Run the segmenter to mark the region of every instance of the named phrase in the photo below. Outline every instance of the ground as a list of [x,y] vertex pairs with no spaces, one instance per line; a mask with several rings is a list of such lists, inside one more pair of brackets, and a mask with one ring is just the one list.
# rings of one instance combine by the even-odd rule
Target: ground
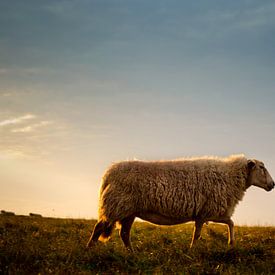
[[167,227],[161,227],[141,222],[135,222],[131,230],[134,253],[130,253],[125,250],[116,230],[111,240],[105,244],[100,243],[89,249],[85,248],[95,221],[91,220],[60,219],[17,216],[6,216],[0,215],[0,274],[106,274],[145,274],[172,274],[176,273],[187,274],[275,274],[275,227],[236,227],[236,244],[234,248],[227,247],[227,230],[226,226],[214,224],[205,225],[202,232],[202,238],[193,248],[189,250],[193,227],[193,223]]

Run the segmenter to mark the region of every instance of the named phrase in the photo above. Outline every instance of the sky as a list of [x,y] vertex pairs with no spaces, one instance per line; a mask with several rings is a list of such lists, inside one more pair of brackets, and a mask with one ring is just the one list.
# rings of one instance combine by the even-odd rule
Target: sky
[[[18,1],[0,0],[0,208],[22,214],[33,212],[52,217],[97,218],[98,195],[101,178],[108,167],[114,162],[135,158],[145,160],[171,159],[189,156],[211,155],[224,156],[243,152],[248,158],[255,158],[264,162],[270,173],[275,179],[275,1],[240,0],[236,1],[214,0],[207,1],[159,0],[102,0]],[[252,186],[237,207],[233,218],[237,224],[258,225],[275,225],[275,194]]]

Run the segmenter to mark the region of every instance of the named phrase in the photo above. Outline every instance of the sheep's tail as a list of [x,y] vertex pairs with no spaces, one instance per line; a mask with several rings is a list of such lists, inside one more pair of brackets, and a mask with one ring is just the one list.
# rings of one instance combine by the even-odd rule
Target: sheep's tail
[[106,202],[106,196],[109,197],[110,195],[108,191],[109,188],[112,182],[112,180],[110,176],[113,169],[109,169],[105,174],[102,180],[100,189],[99,198],[98,220],[98,222],[95,228],[93,235],[94,235],[94,239],[97,239],[104,242],[108,241],[111,235],[116,224],[116,221],[112,219],[110,214],[109,212],[107,216],[106,209],[108,202]]
[[99,206],[98,213],[99,211],[98,224],[98,228],[100,228],[100,232],[96,233],[97,224],[95,227],[95,229],[93,235],[96,235],[98,236],[94,239],[98,238],[98,240],[104,242],[108,241],[112,233],[115,226],[115,222],[112,222],[106,217],[104,209],[102,200],[104,195],[103,195],[110,183],[111,182],[105,179],[107,178],[104,178],[101,185],[100,192]]
[[103,231],[99,237],[99,239],[98,240],[102,242],[105,242],[109,240],[115,226],[115,223],[108,223],[110,224],[106,224],[105,229],[104,227]]

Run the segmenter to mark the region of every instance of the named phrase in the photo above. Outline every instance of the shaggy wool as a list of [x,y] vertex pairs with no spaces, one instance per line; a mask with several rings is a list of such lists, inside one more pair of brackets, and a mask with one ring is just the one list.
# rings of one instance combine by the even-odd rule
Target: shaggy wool
[[248,175],[247,166],[247,159],[242,155],[234,155],[227,158],[207,157],[180,159],[168,161],[157,161],[153,162],[141,161],[126,161],[113,164],[106,172],[103,178],[100,192],[99,209],[99,219],[111,222],[119,221],[128,216],[144,212],[157,213],[163,216],[178,219],[184,217],[186,221],[198,218],[205,220],[212,220],[222,217],[231,217],[238,202],[242,199],[247,188],[247,179]]

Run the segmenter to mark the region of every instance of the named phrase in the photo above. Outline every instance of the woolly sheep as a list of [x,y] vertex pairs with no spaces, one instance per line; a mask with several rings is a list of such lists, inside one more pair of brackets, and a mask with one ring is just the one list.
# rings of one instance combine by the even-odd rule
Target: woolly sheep
[[257,160],[249,160],[242,155],[234,155],[227,158],[210,157],[190,158],[177,160],[148,162],[142,161],[126,161],[117,163],[111,166],[104,175],[100,191],[99,206],[99,218],[87,246],[89,247],[98,240],[105,241],[109,238],[116,222],[120,225],[120,235],[126,248],[132,251],[130,240],[130,230],[136,216],[137,217],[158,225],[173,225],[191,221],[195,221],[194,231],[191,246],[199,239],[203,223],[210,221],[227,224],[229,236],[228,243],[234,245],[234,234],[233,230],[234,224],[231,217],[237,204],[243,197],[246,190],[252,185],[271,191],[275,185],[273,180],[262,162]]

